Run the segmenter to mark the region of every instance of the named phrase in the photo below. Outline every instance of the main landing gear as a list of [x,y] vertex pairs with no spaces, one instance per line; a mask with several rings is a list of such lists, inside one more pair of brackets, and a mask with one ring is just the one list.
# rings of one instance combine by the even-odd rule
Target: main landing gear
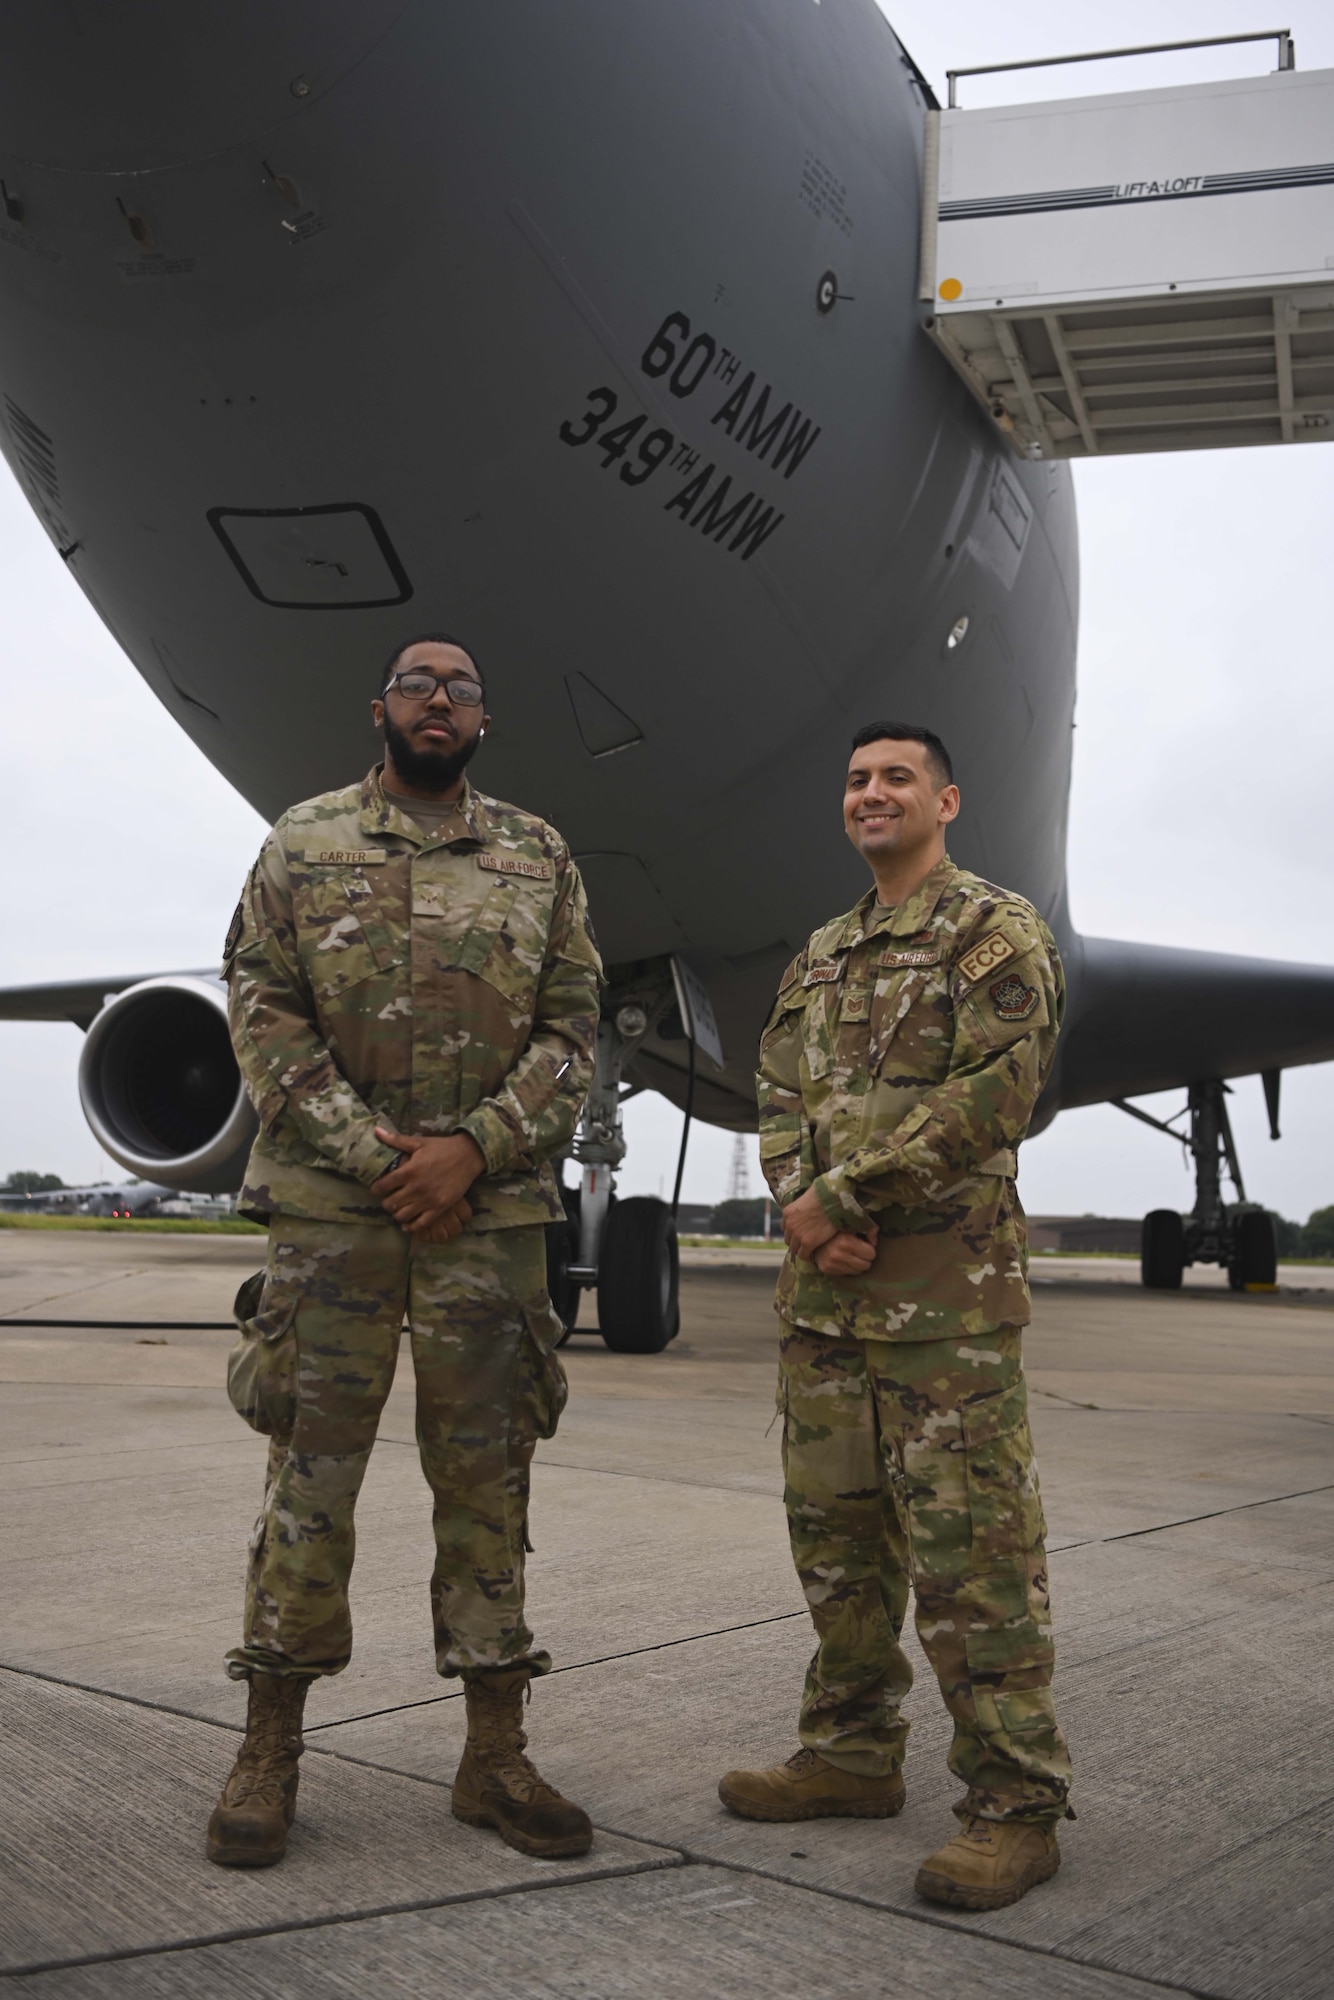
[[626,1153],[621,1107],[639,1088],[622,1084],[623,1069],[655,1021],[672,1002],[671,985],[616,994],[613,1011],[603,1016],[597,1036],[594,1078],[573,1150],[583,1172],[579,1188],[564,1188],[565,1220],[547,1226],[548,1290],[568,1337],[575,1325],[582,1290],[596,1288],[599,1327],[604,1343],[615,1352],[641,1354],[661,1352],[679,1331],[677,1236],[673,1205],[652,1197],[615,1198],[615,1173]]
[[[1146,1289],[1179,1290],[1186,1264],[1218,1264],[1226,1269],[1232,1290],[1272,1291],[1276,1283],[1277,1243],[1273,1216],[1260,1205],[1247,1202],[1225,1101],[1229,1087],[1218,1078],[1188,1086],[1189,1135],[1121,1100],[1114,1100],[1119,1108],[1186,1145],[1194,1161],[1197,1200],[1187,1217],[1173,1210],[1157,1209],[1144,1217],[1141,1238],[1141,1276]],[[1278,1072],[1270,1072],[1264,1078],[1272,1138],[1278,1138]],[[1224,1170],[1234,1186],[1237,1200],[1226,1204],[1221,1190]]]

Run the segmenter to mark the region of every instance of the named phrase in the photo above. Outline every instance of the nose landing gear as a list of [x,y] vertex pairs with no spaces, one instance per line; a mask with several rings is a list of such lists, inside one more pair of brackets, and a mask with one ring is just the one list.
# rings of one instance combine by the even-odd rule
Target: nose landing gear
[[583,1169],[580,1187],[563,1189],[566,1219],[547,1226],[548,1291],[569,1336],[575,1325],[582,1290],[596,1288],[599,1328],[605,1345],[617,1353],[660,1353],[679,1331],[677,1234],[672,1205],[652,1197],[634,1197],[618,1202],[614,1192],[615,1173],[625,1155],[622,1107],[638,1086],[622,1084],[623,1070],[657,1017],[671,1004],[672,988],[620,994],[600,1023],[595,1051],[595,1075],[572,1152]]
[[[1113,1100],[1119,1109],[1178,1140],[1194,1159],[1196,1202],[1188,1217],[1167,1209],[1154,1210],[1144,1218],[1141,1240],[1141,1276],[1146,1289],[1179,1290],[1187,1264],[1215,1264],[1226,1268],[1232,1290],[1271,1291],[1276,1283],[1277,1243],[1273,1217],[1261,1205],[1247,1202],[1226,1105],[1228,1087],[1220,1078],[1189,1085],[1187,1108],[1189,1128],[1185,1133],[1122,1100]],[[1272,1138],[1278,1138],[1278,1074],[1269,1072],[1264,1078]],[[1223,1200],[1222,1181],[1225,1170],[1235,1189],[1237,1200],[1229,1204]]]

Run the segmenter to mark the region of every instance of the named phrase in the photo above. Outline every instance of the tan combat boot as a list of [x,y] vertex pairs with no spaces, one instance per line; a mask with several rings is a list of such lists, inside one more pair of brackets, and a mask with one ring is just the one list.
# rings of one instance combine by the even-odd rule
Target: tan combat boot
[[211,1861],[225,1866],[259,1867],[271,1865],[284,1858],[288,1831],[294,1819],[299,1778],[298,1761],[303,1752],[302,1716],[310,1679],[255,1672],[250,1673],[246,1736],[207,1828],[207,1854]]
[[991,1909],[1014,1903],[1035,1885],[1050,1878],[1060,1866],[1060,1853],[1054,1829],[1031,1821],[1014,1820],[997,1822],[973,1816],[965,1819],[960,1832],[922,1864],[916,1879],[916,1893],[928,1900],[970,1910]]
[[491,1826],[507,1844],[527,1855],[548,1858],[582,1855],[591,1847],[593,1831],[589,1817],[544,1780],[524,1753],[527,1741],[522,1725],[523,1702],[531,1677],[527,1666],[480,1672],[464,1681],[469,1734],[452,1792],[453,1815],[471,1826]]
[[732,1770],[718,1784],[719,1797],[733,1812],[748,1818],[767,1821],[796,1821],[827,1817],[888,1818],[901,1812],[906,1800],[906,1786],[900,1772],[878,1777],[861,1777],[836,1766],[805,1747],[781,1766],[759,1771]]

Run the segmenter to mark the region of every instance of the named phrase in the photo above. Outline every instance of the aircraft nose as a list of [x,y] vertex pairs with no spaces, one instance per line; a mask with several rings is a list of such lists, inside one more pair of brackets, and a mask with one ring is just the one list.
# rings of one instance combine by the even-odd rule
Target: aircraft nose
[[5,155],[23,163],[72,171],[124,173],[178,165],[270,132],[324,94],[374,45],[404,10],[407,0],[224,0],[138,0],[134,6],[108,4],[108,0],[16,0],[5,9],[5,61],[0,67],[0,127]]

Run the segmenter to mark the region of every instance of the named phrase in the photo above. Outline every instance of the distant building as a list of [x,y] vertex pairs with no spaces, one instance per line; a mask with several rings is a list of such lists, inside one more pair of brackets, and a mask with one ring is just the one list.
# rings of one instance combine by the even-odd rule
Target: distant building
[[689,1203],[682,1201],[679,1205],[676,1219],[678,1234],[683,1235],[711,1234],[715,1205],[706,1203]]
[[1028,1242],[1031,1252],[1093,1253],[1139,1255],[1141,1246],[1141,1219],[1108,1218],[1091,1215],[1079,1216],[1031,1216],[1027,1217]]

